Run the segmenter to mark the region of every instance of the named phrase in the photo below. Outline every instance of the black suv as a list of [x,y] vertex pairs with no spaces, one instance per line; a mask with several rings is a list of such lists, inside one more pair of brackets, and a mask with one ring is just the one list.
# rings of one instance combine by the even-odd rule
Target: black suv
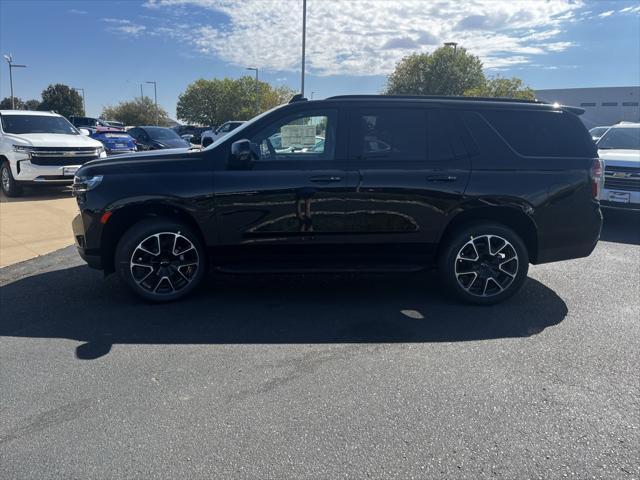
[[227,272],[415,271],[437,264],[445,284],[462,300],[479,304],[495,304],[516,292],[525,280],[529,265],[588,256],[598,241],[602,220],[598,199],[603,170],[594,143],[578,117],[580,109],[525,101],[448,97],[344,96],[311,102],[296,96],[291,102],[260,115],[206,149],[180,152],[148,152],[89,162],[78,171],[73,187],[81,212],[72,222],[79,253],[93,267],[117,273],[139,295],[154,302],[182,298],[200,283],[208,267]]

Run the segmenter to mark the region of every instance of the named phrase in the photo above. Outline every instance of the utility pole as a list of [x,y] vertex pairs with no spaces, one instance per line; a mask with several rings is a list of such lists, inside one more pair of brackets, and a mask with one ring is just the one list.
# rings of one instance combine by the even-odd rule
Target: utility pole
[[140,86],[141,100],[142,101],[144,100],[143,89],[143,84],[141,82]]
[[307,1],[303,0],[303,12],[302,35],[302,53],[301,76],[301,94],[304,98],[305,80],[305,59],[306,37],[306,11]]
[[73,90],[82,92],[83,108],[83,115],[86,116],[86,107],[85,96],[85,92],[84,88],[72,88]]
[[157,85],[156,81],[147,81],[144,83],[153,84],[154,86],[154,98],[156,110],[156,125],[159,125],[159,113],[157,99]]
[[27,65],[13,64],[13,59],[12,54],[4,55],[4,57],[9,65],[10,81],[10,86],[11,98],[12,110],[15,110],[15,101],[13,87],[12,72],[13,68],[27,68]]
[[255,71],[255,91],[256,111],[256,115],[260,114],[259,97],[259,91],[258,72],[258,68],[252,67],[247,67],[246,69],[251,71]]

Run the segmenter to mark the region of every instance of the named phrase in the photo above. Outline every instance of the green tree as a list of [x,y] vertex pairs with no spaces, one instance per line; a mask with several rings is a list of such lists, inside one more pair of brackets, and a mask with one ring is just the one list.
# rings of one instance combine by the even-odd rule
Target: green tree
[[38,110],[41,102],[35,99],[31,99],[24,102],[24,106],[25,110]]
[[66,117],[73,115],[79,116],[83,115],[83,104],[82,99],[78,92],[63,84],[56,84],[48,86],[42,93],[42,101],[38,107],[38,110],[45,111],[53,111]]
[[[0,110],[11,110],[12,108],[12,102],[11,97],[6,97],[0,101]],[[20,98],[16,97],[14,97],[15,107],[17,110],[24,109],[24,103]]]
[[535,100],[535,92],[520,79],[515,77],[507,78],[497,76],[492,78],[486,79],[482,86],[469,89],[464,92],[465,96],[495,97],[521,99]]
[[[190,84],[187,88],[179,97],[176,111],[178,118],[187,122],[209,126],[218,125],[229,120],[247,120],[256,115],[256,86],[255,79],[249,76],[245,76],[238,79],[225,78],[208,80],[200,79]],[[269,83],[259,81],[258,86],[258,112],[264,111],[286,102],[293,95],[293,91],[286,87],[273,88]]]
[[404,58],[397,64],[387,81],[386,94],[395,95],[463,95],[465,91],[483,86],[485,80],[482,63],[478,57],[469,53],[463,48],[440,47],[432,53],[414,54]]
[[116,120],[130,126],[141,125],[156,125],[165,126],[169,125],[169,118],[167,112],[160,107],[156,108],[154,101],[147,97],[137,98],[135,100],[122,102],[117,105],[104,107],[102,112],[101,117],[109,120]]

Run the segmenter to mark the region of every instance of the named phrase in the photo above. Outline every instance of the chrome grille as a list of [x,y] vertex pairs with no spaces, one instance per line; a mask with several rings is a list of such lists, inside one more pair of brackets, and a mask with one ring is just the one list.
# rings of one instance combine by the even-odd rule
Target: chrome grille
[[640,168],[630,167],[607,167],[605,170],[605,182],[604,187],[607,189],[627,191],[640,191]]

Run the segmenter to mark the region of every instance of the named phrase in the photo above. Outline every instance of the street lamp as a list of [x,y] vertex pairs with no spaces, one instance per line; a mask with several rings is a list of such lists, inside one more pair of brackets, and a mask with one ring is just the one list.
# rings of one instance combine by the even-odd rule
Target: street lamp
[[305,71],[305,58],[306,36],[306,11],[307,1],[303,0],[303,12],[302,35],[302,51],[301,74],[301,94],[303,98],[304,96]]
[[26,68],[28,65],[13,64],[13,59],[12,54],[7,55],[3,55],[7,62],[9,66],[10,80],[10,86],[11,98],[12,110],[16,109],[15,108],[15,101],[13,89],[12,72],[13,68]]
[[259,93],[258,72],[258,68],[252,67],[247,67],[246,70],[253,71],[255,71],[255,94],[256,100],[256,115],[260,114],[259,99]]
[[447,47],[453,47],[454,51],[455,54],[457,50],[457,48],[458,42],[446,42],[443,44]]
[[73,90],[82,92],[83,108],[83,115],[86,116],[86,107],[85,96],[85,92],[84,88],[72,88]]
[[157,85],[156,81],[146,81],[145,83],[154,85],[154,98],[156,110],[156,124],[159,125],[159,113],[157,99]]

